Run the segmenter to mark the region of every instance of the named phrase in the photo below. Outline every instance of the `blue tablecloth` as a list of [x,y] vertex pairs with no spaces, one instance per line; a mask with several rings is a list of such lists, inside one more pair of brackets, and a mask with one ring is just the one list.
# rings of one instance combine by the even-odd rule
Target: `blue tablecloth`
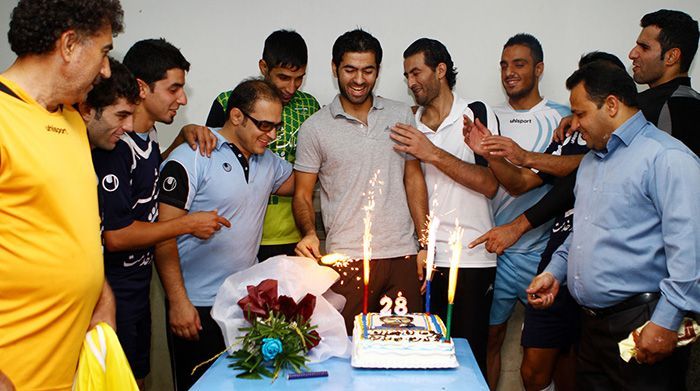
[[458,390],[488,390],[487,384],[479,369],[469,345],[465,339],[454,339],[459,367],[454,369],[405,370],[356,369],[351,367],[349,359],[332,358],[321,363],[309,365],[311,371],[329,371],[329,377],[292,380],[287,380],[286,375],[282,375],[273,383],[267,378],[260,380],[236,379],[237,372],[227,366],[232,361],[225,356],[220,356],[191,389],[200,391],[233,390],[257,390],[262,387],[268,389],[341,390],[377,390],[375,391],[423,389]]

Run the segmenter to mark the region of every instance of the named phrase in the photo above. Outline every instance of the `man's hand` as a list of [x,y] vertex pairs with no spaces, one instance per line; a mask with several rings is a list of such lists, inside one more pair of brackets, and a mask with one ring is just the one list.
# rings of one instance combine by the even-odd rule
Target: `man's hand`
[[493,228],[473,241],[467,246],[471,249],[480,244],[485,243],[485,248],[488,252],[500,255],[508,248],[515,243],[519,239],[521,235],[515,227],[509,224],[498,226]]
[[423,249],[418,252],[416,259],[417,263],[418,278],[422,283],[420,290],[421,295],[426,293],[427,287],[427,263],[426,265],[427,257],[427,249]]
[[523,149],[514,141],[507,137],[495,135],[485,138],[481,144],[484,149],[491,156],[504,157],[513,164],[519,166],[527,166],[528,158],[530,152]]
[[558,293],[561,284],[556,280],[552,274],[548,272],[543,272],[535,277],[530,284],[526,291],[528,295],[528,301],[535,309],[542,309],[550,307],[553,303],[555,298]]
[[635,358],[639,363],[652,364],[658,362],[671,355],[676,346],[678,338],[677,332],[665,328],[657,325],[650,321],[638,334],[636,330],[632,334],[636,345],[636,353]]
[[409,153],[421,161],[428,162],[435,156],[435,151],[437,147],[420,131],[414,127],[407,124],[397,123],[391,130],[390,138],[400,144],[394,145],[394,149],[401,152]]
[[480,155],[485,158],[488,156],[488,151],[484,149],[482,143],[485,138],[492,135],[489,129],[482,124],[478,118],[473,123],[467,115],[463,115],[463,134],[465,142],[474,153]]
[[170,328],[174,335],[184,339],[195,341],[199,339],[199,332],[202,328],[199,315],[196,309],[187,298],[184,298],[175,302],[171,301],[168,315]]
[[191,213],[185,216],[191,234],[200,239],[205,240],[212,236],[215,232],[220,230],[222,225],[231,228],[231,223],[225,218],[217,214],[217,210],[212,211],[204,211]]
[[208,127],[192,124],[188,124],[183,127],[180,133],[184,140],[194,151],[199,147],[199,151],[202,156],[210,157],[212,152],[216,147],[218,140],[215,134],[210,131]]
[[563,117],[560,122],[558,126],[553,133],[553,141],[559,143],[563,143],[567,137],[571,136],[574,132],[571,128],[572,119],[572,115],[568,115],[570,116]]
[[0,391],[15,391],[15,388],[13,384],[9,378],[0,370]]
[[426,249],[422,249],[418,251],[416,258],[418,280],[421,281],[423,280],[425,276],[424,271],[426,267],[427,254],[427,250]]
[[305,257],[318,260],[321,258],[320,247],[320,242],[316,234],[310,234],[303,237],[297,244],[295,249],[295,253],[299,256]]
[[98,323],[103,322],[107,323],[112,329],[116,331],[116,309],[115,298],[111,289],[111,288],[105,279],[100,297],[94,308],[92,316],[89,323],[88,330],[90,330],[95,327]]
[[523,213],[511,222],[503,225],[495,227],[471,242],[467,247],[472,248],[482,243],[486,243],[484,248],[489,252],[500,255],[508,248],[518,241],[521,235],[533,228]]

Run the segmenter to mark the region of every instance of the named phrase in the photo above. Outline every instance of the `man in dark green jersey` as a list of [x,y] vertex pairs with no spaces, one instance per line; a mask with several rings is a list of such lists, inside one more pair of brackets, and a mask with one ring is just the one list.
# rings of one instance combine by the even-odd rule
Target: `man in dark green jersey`
[[[277,138],[268,145],[270,149],[284,159],[293,164],[295,160],[298,129],[305,120],[319,109],[319,104],[313,96],[299,90],[306,72],[307,60],[307,47],[302,37],[296,31],[278,30],[269,35],[266,39],[262,56],[258,64],[262,76],[276,87],[282,99],[283,107],[283,128],[277,132]],[[264,222],[261,246],[257,256],[259,262],[279,254],[295,255],[294,248],[301,237],[297,229],[292,215],[291,198],[271,195],[269,200]],[[218,94],[212,105],[206,123],[207,127],[222,127],[226,119],[226,109],[231,90]]]

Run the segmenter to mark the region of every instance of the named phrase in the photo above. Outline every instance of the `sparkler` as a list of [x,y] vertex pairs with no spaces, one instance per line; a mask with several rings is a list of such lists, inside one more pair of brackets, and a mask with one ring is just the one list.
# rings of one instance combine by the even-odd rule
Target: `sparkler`
[[367,203],[363,208],[365,215],[363,219],[364,224],[363,245],[363,268],[364,286],[363,309],[363,313],[365,316],[368,312],[368,288],[370,276],[370,260],[372,255],[371,246],[371,242],[372,238],[371,229],[372,224],[371,219],[371,214],[374,209],[375,204],[374,197],[374,189],[376,185],[382,183],[378,180],[378,176],[381,170],[377,170],[369,182],[370,187],[367,193]]
[[461,257],[463,228],[459,226],[458,219],[455,219],[455,227],[450,236],[449,243],[452,250],[452,257],[450,261],[450,268],[448,282],[448,297],[447,322],[445,339],[448,341],[450,340],[451,325],[455,292],[456,288],[459,265],[459,262]]

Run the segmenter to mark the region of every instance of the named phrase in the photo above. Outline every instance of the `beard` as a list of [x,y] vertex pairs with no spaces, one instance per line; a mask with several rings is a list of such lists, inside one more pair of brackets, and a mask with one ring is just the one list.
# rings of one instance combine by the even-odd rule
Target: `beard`
[[536,84],[532,83],[526,86],[525,86],[519,90],[514,91],[510,91],[506,89],[506,93],[510,99],[514,100],[518,100],[523,98],[527,96],[534,90],[535,85]]
[[348,101],[355,105],[360,105],[366,102],[372,95],[374,84],[367,85],[367,93],[361,96],[354,96],[348,93],[347,90],[349,88],[348,85],[344,85],[338,80],[339,91],[342,97]]

